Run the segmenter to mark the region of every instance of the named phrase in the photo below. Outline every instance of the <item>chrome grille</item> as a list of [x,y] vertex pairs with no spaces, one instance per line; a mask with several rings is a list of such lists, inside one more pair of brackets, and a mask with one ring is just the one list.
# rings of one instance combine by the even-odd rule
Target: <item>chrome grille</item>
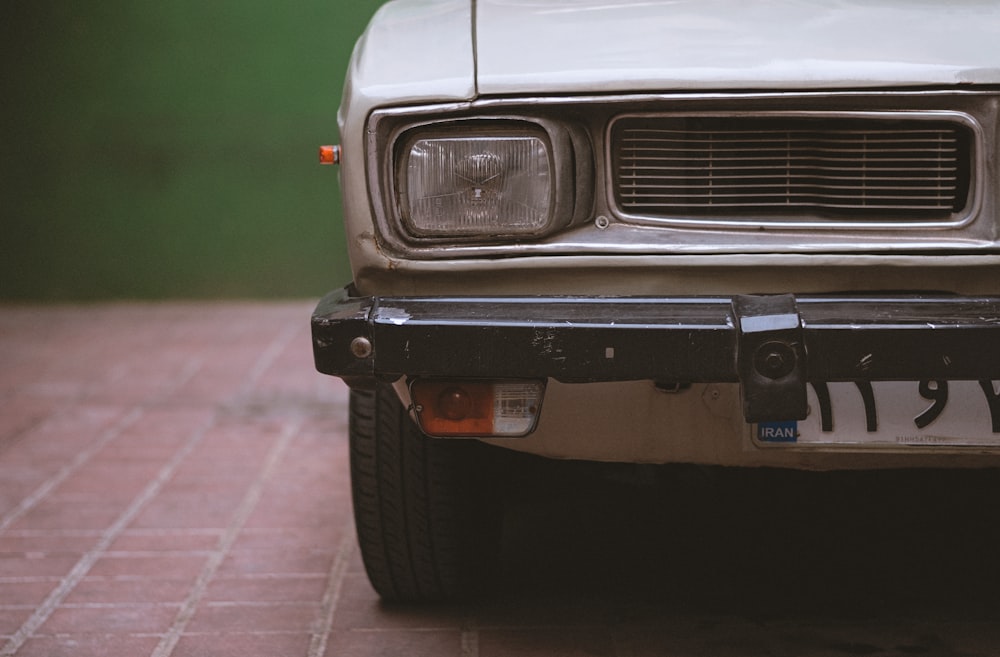
[[719,219],[753,221],[763,217],[834,222],[875,220],[932,221],[950,220],[967,206],[970,191],[972,133],[964,124],[941,120],[864,118],[707,116],[672,116],[624,117],[614,123],[611,133],[612,176],[616,203],[625,214],[655,218],[694,216],[709,221]]

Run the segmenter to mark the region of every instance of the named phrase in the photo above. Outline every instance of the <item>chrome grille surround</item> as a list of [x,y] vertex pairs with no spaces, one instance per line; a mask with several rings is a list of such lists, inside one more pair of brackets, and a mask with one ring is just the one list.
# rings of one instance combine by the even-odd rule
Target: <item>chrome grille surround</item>
[[977,204],[975,179],[977,150],[981,139],[978,123],[968,114],[948,111],[902,112],[778,112],[752,113],[684,113],[628,114],[615,117],[608,129],[609,174],[615,208],[622,218],[685,225],[851,229],[956,228],[971,220]]
[[[835,254],[868,256],[872,254],[1000,254],[1000,206],[996,182],[1000,168],[1000,91],[989,89],[949,89],[891,90],[855,91],[732,92],[490,98],[439,104],[394,107],[375,110],[366,122],[364,164],[372,211],[360,232],[362,239],[373,221],[378,248],[389,257],[417,261],[543,256],[668,256],[762,254]],[[700,116],[791,117],[827,120],[858,119],[943,122],[967,133],[969,167],[965,206],[958,211],[936,216],[884,212],[856,219],[833,213],[731,213],[727,216],[686,213],[652,216],[624,210],[616,199],[612,157],[612,129],[626,117]],[[392,158],[399,137],[414,127],[482,118],[550,122],[569,126],[589,139],[593,160],[592,203],[581,204],[570,224],[540,239],[505,242],[414,241],[408,238],[399,220],[392,189]]]

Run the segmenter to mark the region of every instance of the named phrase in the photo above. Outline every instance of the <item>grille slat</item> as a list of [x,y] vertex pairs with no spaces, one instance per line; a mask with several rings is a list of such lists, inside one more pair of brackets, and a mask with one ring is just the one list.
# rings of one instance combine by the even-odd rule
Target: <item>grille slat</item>
[[825,221],[902,219],[935,221],[948,218],[963,209],[969,196],[972,138],[969,130],[961,124],[935,120],[848,118],[666,116],[625,118],[615,122],[611,141],[615,199],[625,213],[654,217],[693,215],[709,220],[755,219],[765,215],[821,219]]
[[[943,174],[952,175],[955,173],[953,167],[885,167],[878,170],[879,173],[890,172],[939,172],[933,177]],[[654,167],[641,167],[642,170],[667,171],[675,171],[679,170],[688,171],[692,171],[691,167],[681,166],[658,166]],[[775,171],[774,167],[769,165],[750,165],[746,166],[734,167],[734,169],[757,171]],[[856,171],[855,167],[824,167],[824,172],[851,171]],[[619,177],[622,179],[626,179],[631,176],[642,176],[642,174],[628,174]],[[771,175],[786,177],[785,173]],[[696,171],[691,175],[697,175]]]
[[[687,181],[691,183],[696,183],[705,179],[697,176],[643,175],[636,175],[622,176],[622,180],[666,180]],[[822,178],[827,181],[859,181],[863,183],[870,181],[899,181],[898,177],[890,176],[846,176],[830,174]],[[781,174],[740,174],[734,173],[716,176],[714,177],[718,179],[749,180],[758,180],[775,179],[788,180],[789,176]],[[950,175],[935,176],[936,180],[953,182],[958,179]],[[813,176],[796,175],[791,177],[797,179],[813,179]]]

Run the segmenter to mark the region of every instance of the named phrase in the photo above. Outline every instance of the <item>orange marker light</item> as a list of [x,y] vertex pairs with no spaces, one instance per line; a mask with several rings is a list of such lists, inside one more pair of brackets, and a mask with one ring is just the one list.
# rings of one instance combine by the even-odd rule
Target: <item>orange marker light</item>
[[336,165],[340,164],[341,158],[341,145],[324,145],[319,147],[319,163],[325,165]]
[[472,411],[473,402],[469,395],[464,389],[452,386],[440,393],[437,402],[437,407],[438,415],[448,420],[457,421],[462,420],[469,416]]
[[518,381],[512,380],[486,381],[419,379],[411,382],[410,391],[416,416],[423,431],[432,436],[524,436],[533,430],[538,418],[545,385],[543,381]]
[[489,435],[493,432],[493,392],[492,385],[488,383],[462,383],[422,380],[414,383],[411,392],[422,428],[431,435],[444,436],[466,436]]

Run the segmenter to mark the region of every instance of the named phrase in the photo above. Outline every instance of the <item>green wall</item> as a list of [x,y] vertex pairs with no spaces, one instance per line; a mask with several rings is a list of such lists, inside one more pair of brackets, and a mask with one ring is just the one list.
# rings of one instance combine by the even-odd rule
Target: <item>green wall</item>
[[0,300],[80,300],[125,298],[314,297],[348,281],[335,169],[316,164],[317,146],[338,141],[335,119],[347,59],[358,35],[383,0],[173,0],[166,2],[147,0],[2,0],[0,10]]

